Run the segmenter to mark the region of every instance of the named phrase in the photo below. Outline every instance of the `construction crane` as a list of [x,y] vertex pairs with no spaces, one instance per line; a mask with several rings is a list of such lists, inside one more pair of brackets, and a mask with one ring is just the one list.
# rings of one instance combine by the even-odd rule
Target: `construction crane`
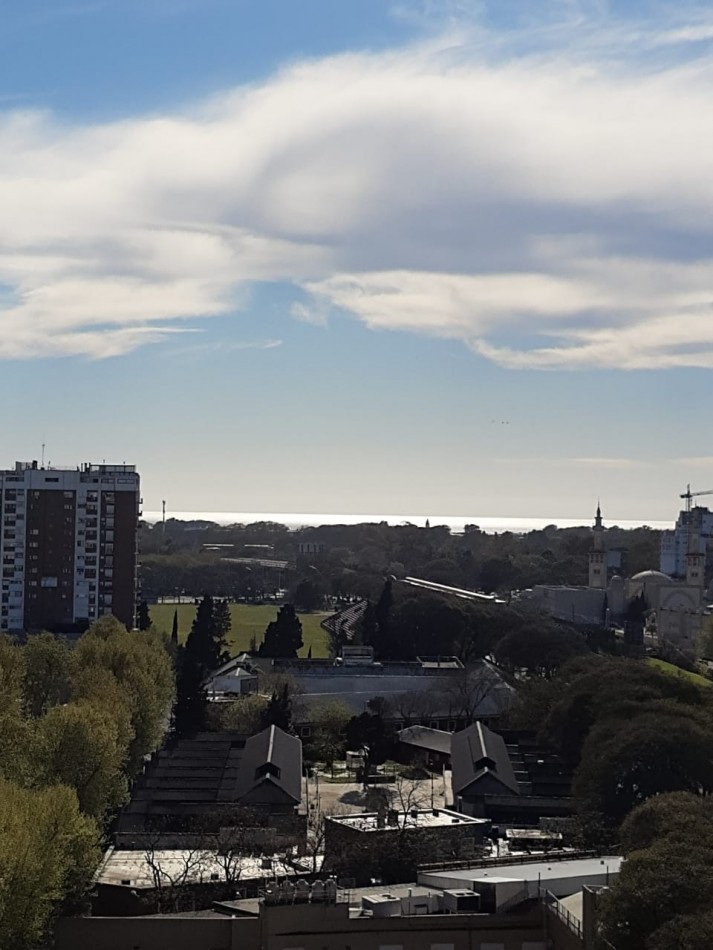
[[685,510],[690,513],[692,509],[692,498],[704,495],[713,495],[713,490],[691,492],[690,484],[688,484],[686,492],[681,494],[680,497],[685,500],[686,504]]

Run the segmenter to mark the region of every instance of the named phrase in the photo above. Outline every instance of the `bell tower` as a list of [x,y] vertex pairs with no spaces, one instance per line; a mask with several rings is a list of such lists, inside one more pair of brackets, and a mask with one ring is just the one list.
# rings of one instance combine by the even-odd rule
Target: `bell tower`
[[607,557],[604,549],[603,538],[604,530],[602,520],[601,509],[598,503],[593,531],[593,536],[594,546],[589,555],[589,587],[597,589],[607,589]]

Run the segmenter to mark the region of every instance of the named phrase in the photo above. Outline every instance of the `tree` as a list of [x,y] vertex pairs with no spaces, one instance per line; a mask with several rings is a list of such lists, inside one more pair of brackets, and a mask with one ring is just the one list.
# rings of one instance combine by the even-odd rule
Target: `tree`
[[688,707],[700,708],[703,699],[701,690],[685,678],[666,675],[640,661],[589,655],[572,660],[563,666],[553,680],[546,697],[541,691],[537,696],[538,707],[532,720],[533,724],[542,723],[542,738],[556,746],[572,764],[579,761],[584,743],[593,725],[601,718],[617,715],[621,705],[629,702],[642,704],[655,699],[668,699]]
[[94,820],[80,813],[76,794],[67,787],[24,789],[0,778],[0,946],[13,950],[18,950],[47,944],[49,922],[61,905],[71,906],[81,899],[91,885],[92,876],[100,860],[99,831]]
[[25,671],[24,652],[6,635],[0,633],[0,713],[20,714],[23,701],[23,686]]
[[376,617],[376,612],[373,604],[367,600],[361,619],[358,626],[358,634],[359,638],[364,645],[373,646],[377,638],[378,632],[378,627]]
[[390,625],[393,602],[393,581],[389,577],[385,582],[374,611],[376,626],[376,634],[373,645],[378,656],[388,657],[394,652],[395,646],[392,642]]
[[576,656],[588,653],[585,640],[580,634],[544,620],[540,623],[527,625],[504,636],[496,645],[494,651],[497,662],[506,668],[513,671],[524,669],[531,674],[549,678],[553,676],[557,669]]
[[282,689],[274,691],[261,716],[260,727],[264,729],[274,725],[286,732],[293,732],[292,715],[292,705],[288,683],[283,685]]
[[68,702],[72,692],[72,682],[75,666],[75,656],[65,641],[49,633],[41,633],[29,637],[23,649],[24,661],[23,698],[25,710],[31,717],[39,717],[45,713],[53,706]]
[[119,729],[111,711],[88,704],[70,704],[52,709],[38,723],[38,750],[41,757],[39,765],[42,785],[65,785],[75,789],[81,811],[96,818],[102,818],[108,810],[122,804],[126,798],[128,789],[122,768],[126,751],[119,742]]
[[503,713],[510,701],[510,694],[499,673],[489,663],[481,663],[461,670],[447,680],[442,691],[448,698],[451,713],[454,717],[465,719],[469,724],[484,714],[483,705],[489,697],[493,706]]
[[620,831],[621,852],[625,855],[652,847],[659,841],[666,837],[683,839],[694,829],[711,824],[711,807],[707,799],[689,792],[675,792],[659,795],[649,799],[630,813],[623,822]]
[[146,600],[142,600],[139,604],[137,611],[137,626],[140,631],[145,631],[151,628],[152,623],[148,604]]
[[162,847],[163,829],[153,829],[146,840],[144,855],[145,862],[150,874],[156,899],[158,913],[176,913],[180,908],[188,885],[199,882],[207,868],[210,856],[206,850],[204,841],[199,838],[197,845],[166,853]]
[[85,683],[92,669],[106,670],[119,687],[123,707],[129,713],[133,735],[129,745],[126,767],[130,776],[140,768],[144,757],[158,746],[164,734],[175,686],[172,664],[163,638],[160,634],[148,631],[141,637],[131,634],[113,618],[102,618],[81,637],[74,650],[78,670],[77,678]]
[[173,717],[175,731],[180,736],[196,732],[203,727],[205,723],[207,704],[207,697],[205,687],[205,673],[203,668],[193,657],[186,646],[180,648],[177,660],[176,695]]
[[317,585],[311,579],[303,578],[298,584],[295,590],[294,597],[294,604],[297,609],[310,612],[318,608],[322,602],[322,595]]
[[206,677],[225,660],[225,639],[230,623],[229,609],[225,603],[220,608],[210,595],[205,595],[199,604],[185,645],[179,649],[177,661],[176,700],[174,711],[174,727],[179,735],[184,735],[203,728],[207,703],[205,688]]
[[[633,853],[622,866],[616,884],[604,897],[602,909],[602,934],[616,950],[668,950],[672,948],[685,948],[688,944],[668,940],[678,932],[701,933],[701,928],[710,916],[710,907],[713,900],[713,869],[710,862],[711,837],[709,833],[701,841],[690,837],[677,841],[668,836],[650,848]],[[705,942],[691,945],[705,948]],[[707,946],[711,946],[709,930]]]
[[263,718],[269,700],[263,694],[253,693],[241,697],[229,703],[210,704],[207,726],[216,731],[229,730],[248,736],[254,735],[261,730]]
[[199,603],[186,644],[186,651],[192,662],[199,666],[204,677],[227,659],[225,652],[225,637],[230,625],[228,610],[226,630],[226,605],[217,609],[217,604],[210,595],[205,595]]
[[232,625],[232,619],[229,605],[227,600],[222,599],[214,601],[214,611],[213,620],[215,628],[215,636],[217,640],[221,645],[221,649],[225,647]]
[[282,658],[296,658],[303,644],[301,623],[295,612],[294,606],[290,604],[285,604],[279,609],[276,620],[268,624],[263,641],[258,652],[261,657]]
[[178,616],[178,610],[177,607],[174,611],[172,626],[171,638],[171,642],[174,646],[178,647],[178,635],[179,631]]
[[582,812],[602,814],[611,824],[618,824],[637,805],[656,795],[672,791],[710,792],[713,788],[713,734],[706,719],[694,711],[673,703],[658,701],[644,705],[632,703],[621,707],[617,715],[603,720],[592,728],[585,743],[580,764],[575,776],[573,791]]
[[365,749],[364,785],[368,784],[368,776],[374,767],[386,760],[393,744],[393,734],[388,730],[381,714],[377,712],[366,712],[354,717],[346,724],[345,735],[348,748],[352,750]]
[[324,762],[330,768],[335,759],[343,758],[345,747],[345,732],[347,724],[351,717],[351,711],[345,703],[338,700],[326,700],[313,706],[310,713],[311,736],[308,746],[310,754],[318,761]]

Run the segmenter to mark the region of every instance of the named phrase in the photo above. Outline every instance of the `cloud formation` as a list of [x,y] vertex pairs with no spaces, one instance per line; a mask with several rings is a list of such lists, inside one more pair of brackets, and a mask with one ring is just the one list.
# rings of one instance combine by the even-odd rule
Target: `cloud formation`
[[13,110],[0,116],[0,358],[77,354],[98,357],[120,354],[196,326],[197,319],[240,311],[254,281],[286,281],[296,285],[295,317],[323,324],[334,307],[377,329],[415,332],[462,341],[475,352],[506,367],[539,369],[713,367],[713,136],[709,131],[713,69],[709,59],[654,58],[638,53],[694,43],[712,35],[710,23],[664,24],[628,48],[629,55],[611,56],[602,33],[585,33],[580,48],[543,49],[494,57],[478,32],[379,54],[357,53],[295,64],[263,83],[236,89],[177,113],[71,127],[52,116]]

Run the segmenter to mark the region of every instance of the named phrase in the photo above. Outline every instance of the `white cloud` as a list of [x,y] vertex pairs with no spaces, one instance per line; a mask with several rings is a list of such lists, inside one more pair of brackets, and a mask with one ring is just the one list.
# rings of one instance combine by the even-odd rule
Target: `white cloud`
[[[710,131],[713,67],[708,60],[652,62],[640,51],[706,39],[709,24],[658,23],[653,31],[614,29],[622,56],[612,57],[602,31],[586,31],[576,4],[569,19],[578,21],[581,43],[511,55],[494,57],[482,37],[434,42],[381,54],[353,54],[296,64],[261,84],[239,88],[179,113],[90,126],[67,126],[51,116],[10,110],[0,120],[0,358],[57,354],[114,355],[195,325],[195,319],[240,311],[252,281],[289,281],[308,294],[291,308],[295,317],[324,323],[333,306],[352,314],[371,328],[417,332],[462,341],[480,355],[512,368],[536,368],[713,366],[713,135]],[[466,13],[479,5],[455,2],[448,8]]]

